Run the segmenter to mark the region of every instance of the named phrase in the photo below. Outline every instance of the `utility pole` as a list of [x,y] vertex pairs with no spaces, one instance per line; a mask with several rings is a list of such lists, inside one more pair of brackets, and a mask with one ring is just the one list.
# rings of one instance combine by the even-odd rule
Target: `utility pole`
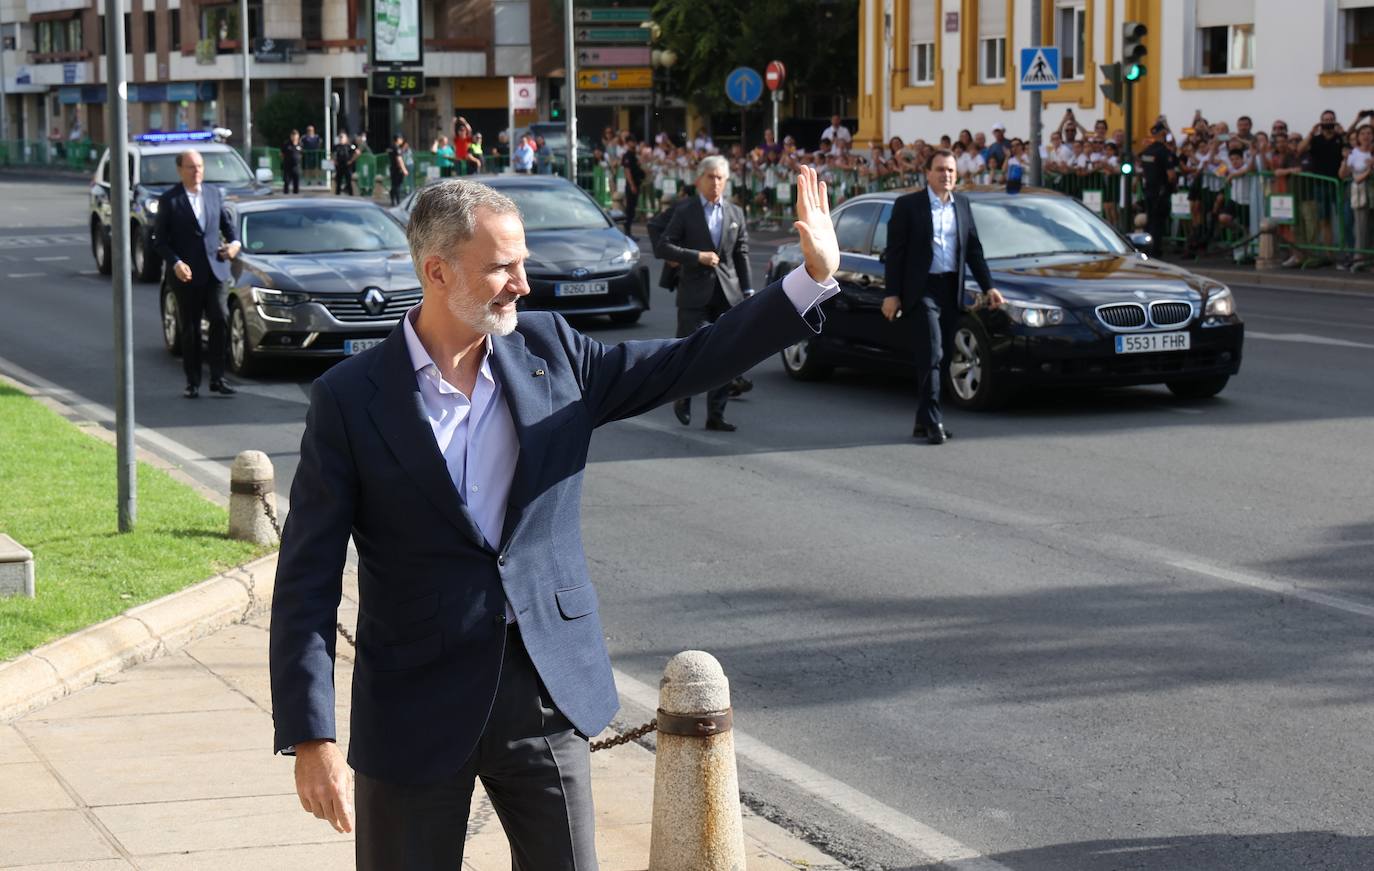
[[564,0],[565,8],[565,64],[566,80],[563,98],[567,113],[566,129],[568,142],[567,177],[576,185],[577,148],[576,65],[574,21],[574,0]]
[[[8,130],[7,113],[6,69],[4,59],[4,47],[3,36],[4,28],[2,19],[0,19],[0,147],[6,142]],[[18,28],[15,24],[16,31],[15,44],[17,51],[18,45],[17,32]]]
[[[1042,132],[1042,98],[1040,90],[1030,92],[1030,117],[1029,136],[1031,141],[1030,168],[1030,184],[1034,186],[1042,185],[1043,173],[1041,150]],[[1042,38],[1042,4],[1038,2],[1031,2],[1030,9],[1031,42],[1038,45]]]
[[134,404],[132,338],[132,291],[130,229],[130,183],[128,167],[127,88],[125,77],[123,4],[118,0],[105,0],[106,33],[107,135],[110,147],[109,167],[110,179],[112,278],[114,305],[114,336],[116,375],[116,403],[117,493],[118,528],[121,533],[132,532],[136,519],[136,462],[134,446]]
[[249,166],[253,166],[251,151],[251,134],[252,128],[251,119],[249,30],[248,7],[247,0],[240,0],[242,77],[243,155]]

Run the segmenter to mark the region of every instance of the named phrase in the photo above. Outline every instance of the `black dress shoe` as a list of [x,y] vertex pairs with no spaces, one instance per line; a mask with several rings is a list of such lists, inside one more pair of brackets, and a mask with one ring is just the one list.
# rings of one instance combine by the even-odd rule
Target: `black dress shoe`
[[[920,425],[916,425],[913,430],[913,438],[920,439],[929,439],[929,434],[926,426]],[[953,432],[942,425],[938,426],[942,431],[945,440],[953,438]]]
[[751,380],[743,376],[739,376],[732,380],[728,389],[728,394],[730,398],[737,398],[753,389],[754,384]]
[[713,431],[726,432],[733,432],[737,430],[737,426],[728,422],[722,418],[708,418],[705,425],[705,429]]
[[236,394],[237,390],[224,381],[212,381],[209,386],[210,391],[216,393],[228,396]]
[[187,385],[183,391],[183,395],[185,398],[192,399],[198,398],[199,394],[199,388],[195,385]]
[[685,400],[678,400],[673,403],[673,410],[674,414],[681,424],[685,426],[689,426],[691,422],[690,403]]

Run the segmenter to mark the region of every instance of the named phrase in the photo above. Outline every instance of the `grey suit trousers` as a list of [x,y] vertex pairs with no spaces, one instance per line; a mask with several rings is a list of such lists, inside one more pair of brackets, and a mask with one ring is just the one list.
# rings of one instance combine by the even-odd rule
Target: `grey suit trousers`
[[480,741],[460,773],[432,784],[400,785],[357,774],[355,780],[357,869],[364,871],[451,871],[461,866],[474,780],[480,777],[511,845],[513,871],[596,871],[589,743],[555,707],[528,655],[515,626],[509,628],[496,699]]

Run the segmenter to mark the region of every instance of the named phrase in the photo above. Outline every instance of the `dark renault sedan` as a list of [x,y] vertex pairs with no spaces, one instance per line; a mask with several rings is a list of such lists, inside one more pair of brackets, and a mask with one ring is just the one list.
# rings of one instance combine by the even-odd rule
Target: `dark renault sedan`
[[[520,308],[556,311],[566,315],[606,315],[617,324],[634,324],[650,305],[648,268],[640,262],[639,247],[618,229],[608,214],[584,191],[563,178],[549,175],[469,175],[468,179],[486,184],[512,199],[521,211],[530,256],[525,265],[531,293],[519,301]],[[408,219],[416,194],[391,211],[403,222]]]
[[[244,247],[232,266],[233,280],[228,290],[228,349],[231,370],[248,376],[262,369],[268,358],[285,356],[335,358],[355,354],[381,342],[422,295],[402,227],[386,209],[367,201],[344,198],[281,197],[228,203]],[[160,295],[164,340],[169,352],[180,353],[181,341],[176,296],[165,282]]]
[[[1008,300],[1003,309],[965,311],[954,336],[945,396],[958,407],[987,410],[1004,402],[1016,387],[1026,385],[1128,386],[1164,383],[1177,396],[1193,399],[1215,396],[1240,369],[1244,329],[1231,292],[1224,284],[1145,256],[1127,239],[1076,200],[1050,191],[1029,188],[1012,195],[997,186],[965,187],[994,283]],[[839,365],[913,371],[915,330],[902,319],[890,323],[881,315],[888,219],[899,191],[857,196],[836,209],[833,216],[842,253],[837,279],[842,291],[825,304],[826,324],[822,334],[786,349],[781,356],[786,372],[799,380],[824,379]],[[802,262],[798,245],[782,246],[768,267],[771,282]],[[967,275],[965,303],[978,288]]]

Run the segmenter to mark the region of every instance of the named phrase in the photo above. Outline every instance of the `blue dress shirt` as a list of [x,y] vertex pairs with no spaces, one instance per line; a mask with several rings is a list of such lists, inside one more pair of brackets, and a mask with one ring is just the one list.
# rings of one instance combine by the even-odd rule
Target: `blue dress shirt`
[[930,202],[933,230],[933,254],[930,269],[930,274],[951,273],[957,271],[957,246],[958,242],[956,214],[952,192],[947,203],[942,201],[927,187]]

